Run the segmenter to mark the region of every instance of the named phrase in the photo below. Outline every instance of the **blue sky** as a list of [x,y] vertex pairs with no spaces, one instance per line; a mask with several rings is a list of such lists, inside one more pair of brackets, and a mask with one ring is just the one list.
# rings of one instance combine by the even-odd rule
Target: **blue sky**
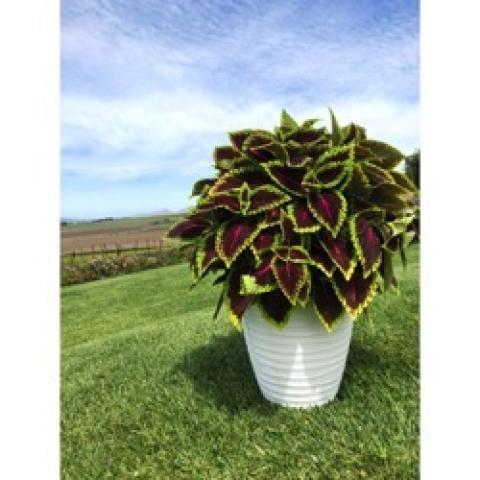
[[131,215],[167,209],[176,210],[188,206],[191,186],[195,179],[212,174],[212,147],[226,142],[226,131],[248,127],[272,128],[277,123],[282,107],[299,119],[318,117],[327,121],[327,105],[332,107],[341,123],[355,122],[365,126],[369,136],[391,142],[408,154],[419,146],[418,111],[419,93],[418,5],[416,1],[382,0],[276,0],[62,0],[62,153],[62,216],[78,218]]

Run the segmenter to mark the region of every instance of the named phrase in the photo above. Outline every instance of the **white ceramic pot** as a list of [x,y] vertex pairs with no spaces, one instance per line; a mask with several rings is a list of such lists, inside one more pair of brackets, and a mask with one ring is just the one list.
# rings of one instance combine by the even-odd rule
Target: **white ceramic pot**
[[346,313],[340,320],[335,330],[330,334],[316,316],[310,303],[306,308],[296,307],[285,327],[281,331],[263,318],[256,304],[247,309],[242,320],[244,335],[251,364],[260,389],[264,397],[271,402],[284,406],[298,408],[308,408],[322,405],[334,399],[338,391],[346,363],[352,331],[352,322]]

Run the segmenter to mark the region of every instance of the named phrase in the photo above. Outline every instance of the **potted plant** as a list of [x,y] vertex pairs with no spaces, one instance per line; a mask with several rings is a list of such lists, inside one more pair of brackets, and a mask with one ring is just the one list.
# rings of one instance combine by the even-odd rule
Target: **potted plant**
[[414,235],[412,224],[418,210],[417,189],[407,177],[395,169],[405,157],[400,151],[385,143],[367,138],[365,129],[353,123],[341,128],[331,110],[331,129],[314,127],[318,119],[310,119],[298,124],[283,110],[280,126],[271,131],[248,129],[229,133],[230,145],[215,147],[214,154],[215,177],[203,179],[195,183],[192,194],[198,198],[194,209],[168,232],[170,237],[179,238],[192,248],[191,266],[195,283],[211,271],[219,274],[214,283],[221,283],[223,288],[214,316],[216,317],[225,299],[231,322],[244,333],[250,360],[262,394],[270,401],[291,407],[309,407],[326,403],[335,397],[343,374],[351,337],[352,323],[367,307],[378,292],[397,287],[392,265],[392,256],[396,251],[405,259],[404,250]]

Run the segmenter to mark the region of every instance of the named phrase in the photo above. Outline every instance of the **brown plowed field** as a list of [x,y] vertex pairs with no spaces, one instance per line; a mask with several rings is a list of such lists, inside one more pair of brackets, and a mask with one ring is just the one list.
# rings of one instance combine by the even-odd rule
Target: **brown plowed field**
[[82,222],[66,225],[61,228],[61,254],[108,250],[113,250],[117,248],[126,249],[158,246],[160,241],[162,245],[173,244],[171,240],[164,238],[168,228],[180,218],[176,215],[164,215],[159,216],[119,219],[102,222]]

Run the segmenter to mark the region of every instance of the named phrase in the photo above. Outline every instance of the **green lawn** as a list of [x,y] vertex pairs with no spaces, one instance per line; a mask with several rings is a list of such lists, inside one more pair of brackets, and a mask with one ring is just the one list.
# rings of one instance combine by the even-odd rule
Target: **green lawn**
[[418,478],[419,382],[418,247],[409,250],[409,267],[407,271],[397,266],[402,294],[398,296],[392,293],[377,297],[372,309],[374,325],[361,318],[355,326],[346,372],[337,400],[326,406],[308,411],[291,410],[272,405],[262,399],[255,382],[242,338],[225,319],[210,320],[219,291],[207,281],[189,292],[190,275],[185,264],[64,288],[62,296],[62,478],[77,480],[112,478],[118,480],[134,478],[147,479],[379,479],[404,480]]

